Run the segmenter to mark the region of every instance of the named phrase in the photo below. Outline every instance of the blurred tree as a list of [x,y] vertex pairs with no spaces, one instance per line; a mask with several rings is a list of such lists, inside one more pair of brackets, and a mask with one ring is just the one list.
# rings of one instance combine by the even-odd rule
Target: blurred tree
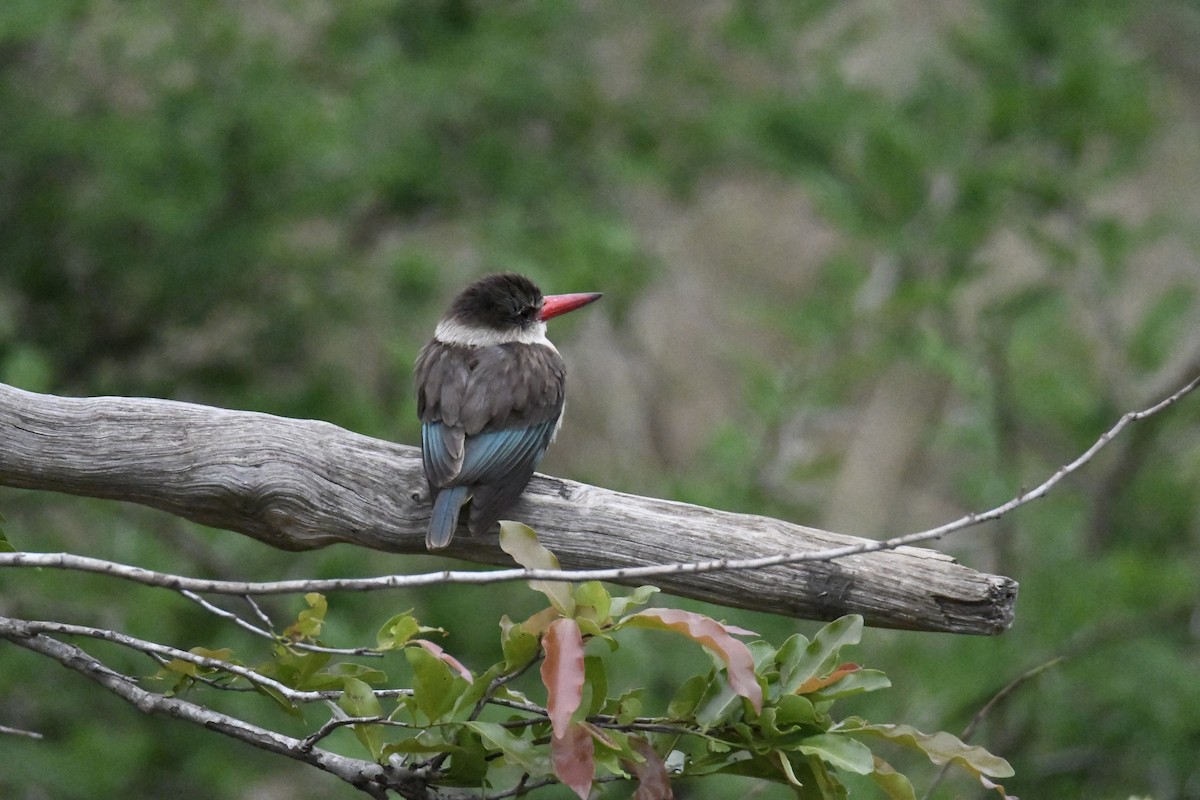
[[[804,288],[770,295],[750,346],[737,351],[747,414],[714,431],[706,456],[637,488],[709,504],[811,520],[840,515],[833,488],[850,484],[850,436],[822,436],[854,426],[877,404],[925,421],[881,521],[891,530],[920,515],[992,504],[1071,457],[1119,414],[1164,390],[1197,362],[1196,208],[1146,172],[1156,147],[1189,124],[1173,91],[1200,29],[1194,2],[977,0],[951,9],[745,0],[688,7],[629,4],[493,4],[463,0],[279,0],[249,4],[9,0],[0,14],[0,380],[37,390],[167,396],[325,419],[371,434],[414,440],[409,365],[447,295],[469,275],[497,265],[529,272],[549,287],[603,287],[622,319],[665,269],[701,277],[703,263],[678,264],[644,241],[646,204],[700,204],[713,177],[732,174],[802,186],[838,239]],[[1071,659],[1021,688],[985,721],[979,736],[1017,768],[1010,790],[1029,796],[1199,797],[1200,698],[1194,688],[1200,450],[1194,405],[1137,430],[1074,490],[1014,519],[963,557],[1010,573],[1024,584],[1016,629],[995,641],[958,641],[893,634],[869,635],[864,646],[905,691],[879,698],[869,714],[954,730],[1014,676],[1065,651]],[[81,713],[93,695],[64,676],[45,692],[36,661],[0,653],[0,721],[52,733],[54,743],[12,742],[0,794],[21,798],[164,794],[203,783],[214,797],[323,794],[254,756],[234,775],[225,758],[167,722],[143,721],[117,736]],[[27,549],[65,549],[202,574],[329,575],[380,569],[371,556],[343,551],[286,557],[226,535],[210,536],[136,509],[5,491],[0,498],[10,538]],[[196,610],[113,603],[101,581],[4,575],[0,607],[83,621],[117,615],[126,628],[181,642],[202,638],[212,623]],[[452,618],[464,643],[493,641],[495,621],[464,612],[479,596],[458,590],[396,598],[433,624]],[[343,599],[361,624],[348,638],[374,630],[379,611],[361,598]],[[622,355],[643,360],[653,355],[628,332],[618,335]],[[739,272],[721,306],[740,308],[747,282]],[[748,624],[780,640],[791,625],[767,619]],[[1152,248],[1170,248],[1174,271],[1146,261]],[[1169,18],[1172,46],[1150,39]],[[624,475],[591,473],[591,481],[618,484]],[[97,715],[130,713],[104,704]]]

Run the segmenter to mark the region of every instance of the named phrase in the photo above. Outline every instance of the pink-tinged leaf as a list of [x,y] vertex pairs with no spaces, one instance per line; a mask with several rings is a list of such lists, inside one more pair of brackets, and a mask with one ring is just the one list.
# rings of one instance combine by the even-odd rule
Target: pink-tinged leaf
[[409,643],[420,646],[430,653],[435,656],[455,670],[468,682],[473,682],[474,678],[471,672],[459,661],[454,657],[444,651],[444,649],[432,641],[421,639],[412,639]]
[[747,646],[731,636],[727,626],[707,616],[677,609],[651,608],[626,618],[621,624],[667,630],[683,634],[717,655],[726,665],[731,689],[737,694],[747,699],[758,713],[762,710],[763,694],[754,670],[754,660]]
[[561,782],[575,792],[581,800],[586,800],[590,792],[595,774],[594,745],[592,735],[584,725],[576,723],[568,725],[561,738],[557,733],[551,738],[551,757],[554,773]]
[[552,622],[563,616],[555,607],[547,607],[532,615],[526,620],[520,624],[520,628],[527,633],[540,636],[546,631]]
[[548,693],[547,709],[555,738],[563,737],[568,729],[572,715],[579,707],[582,697],[585,675],[584,645],[581,632],[574,619],[560,618],[551,623],[542,639],[545,658],[541,666],[541,676]]
[[822,678],[815,676],[806,680],[795,690],[795,694],[803,695],[811,693],[840,681],[848,675],[861,670],[861,666],[853,663],[846,663],[835,668],[829,675]]
[[630,738],[631,749],[644,759],[643,763],[629,761],[625,765],[638,779],[639,785],[631,800],[673,800],[673,794],[666,765],[648,741],[639,737]]

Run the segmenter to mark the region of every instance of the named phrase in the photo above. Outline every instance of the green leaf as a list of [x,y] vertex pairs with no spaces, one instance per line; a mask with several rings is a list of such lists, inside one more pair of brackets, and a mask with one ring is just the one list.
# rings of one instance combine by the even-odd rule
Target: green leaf
[[296,621],[283,632],[282,637],[286,640],[293,641],[314,640],[319,636],[328,608],[326,598],[318,593],[309,593],[303,596],[309,607],[298,614]]
[[[619,724],[628,725],[635,718],[641,715],[642,709],[642,696],[645,690],[640,687],[627,691],[618,698],[606,700],[600,712],[616,717]],[[669,709],[668,716],[675,716]]]
[[445,661],[423,648],[409,647],[403,651],[408,662],[414,673],[413,695],[418,709],[432,722],[438,721],[448,711],[452,708],[456,700],[468,687],[467,682],[453,671]]
[[874,759],[870,749],[860,742],[847,736],[833,733],[808,737],[796,748],[802,753],[820,758],[833,767],[864,775],[871,773],[874,769]]
[[[377,717],[383,715],[378,699],[367,684],[355,678],[347,677],[343,683],[343,693],[337,704],[348,714],[355,717]],[[355,736],[369,751],[373,760],[378,761],[382,757],[383,745],[382,739],[383,726],[372,723],[360,723],[352,726]]]
[[698,762],[686,770],[687,775],[702,775],[715,773],[758,778],[788,785],[792,787],[798,800],[844,800],[847,796],[846,790],[838,780],[830,774],[825,764],[819,758],[798,753],[773,750],[761,756],[748,756],[745,751],[738,751],[721,758],[715,758]]
[[639,587],[630,594],[622,596],[615,596],[611,598],[609,613],[613,618],[618,618],[624,615],[631,606],[638,605],[643,605],[656,593],[660,591],[656,586],[644,585]]
[[669,717],[677,719],[690,719],[695,715],[704,697],[714,682],[711,677],[707,677],[703,675],[694,675],[684,681],[668,704],[667,713]]
[[709,686],[705,696],[695,713],[695,720],[704,730],[727,722],[738,712],[742,711],[742,699],[728,683],[723,681],[713,681]]
[[794,666],[794,662],[798,661],[809,644],[809,640],[802,634],[797,633],[789,637],[778,649],[776,657],[776,661],[781,668],[785,665],[790,664]]
[[892,686],[890,679],[882,671],[871,669],[862,669],[848,674],[839,680],[807,695],[814,702],[829,701],[862,693],[871,692]]
[[[161,669],[173,673],[190,677],[207,676],[219,671],[217,667],[209,666],[204,666],[188,660],[175,658],[163,665]],[[188,652],[194,655],[218,661],[229,662],[233,651],[229,648],[211,649],[200,647],[192,647]]]
[[870,774],[870,778],[875,782],[890,800],[916,800],[915,792],[910,781],[905,775],[894,770],[891,765],[875,756],[875,770]]
[[378,669],[362,664],[347,662],[341,662],[315,675],[311,681],[300,688],[312,689],[320,678],[323,688],[328,688],[324,683],[325,679],[338,681],[339,686],[342,679],[346,677],[352,677],[369,684],[387,683],[388,677],[386,673]]
[[[386,756],[394,754],[424,754],[457,753],[459,748],[455,745],[443,741],[425,742],[418,736],[390,743],[384,746],[381,755]],[[467,735],[466,730],[462,734]]]
[[775,703],[776,713],[775,722],[779,727],[802,725],[812,725],[817,724],[818,714],[812,703],[808,698],[797,695],[782,695]]
[[502,650],[505,660],[505,668],[510,671],[518,668],[530,662],[540,652],[540,645],[538,637],[534,634],[527,631],[520,625],[514,624],[506,614],[500,620]]
[[607,701],[608,685],[605,663],[603,659],[597,656],[587,656],[584,660],[584,667],[585,677],[584,682],[585,688],[590,694],[590,700],[583,704],[585,717],[599,713]]
[[575,616],[582,617],[593,621],[600,625],[606,624],[610,619],[610,611],[612,599],[610,594],[599,581],[588,581],[575,588],[574,594],[575,606]]
[[797,789],[803,789],[805,783],[798,778],[791,762],[785,753],[777,750],[771,753],[772,759],[780,770],[788,784]]
[[259,683],[252,683],[254,691],[271,699],[286,713],[291,716],[298,718],[302,717],[301,709],[294,704],[276,688],[271,686],[266,686]]
[[793,636],[779,650],[781,687],[784,693],[794,693],[810,678],[823,676],[831,672],[839,660],[839,651],[843,646],[857,644],[861,638],[863,619],[860,615],[846,615],[824,626],[804,648],[800,649],[800,640]]
[[456,719],[467,716],[487,692],[493,680],[508,671],[504,663],[500,662],[492,665],[489,669],[479,676],[458,696],[450,716]]
[[495,723],[479,721],[471,721],[464,724],[479,734],[484,743],[500,751],[508,761],[533,777],[539,777],[552,773],[549,757],[545,749],[534,745],[528,740]]
[[488,771],[487,753],[480,735],[475,730],[463,729],[457,737],[457,748],[453,751],[449,761],[445,784],[469,787],[482,787]]
[[990,753],[982,747],[967,745],[955,736],[945,732],[926,734],[906,724],[867,724],[860,727],[847,727],[845,732],[878,736],[923,752],[934,764],[941,765],[952,763],[977,775],[985,775],[991,777],[1009,777],[1015,774],[1006,760]]
[[383,624],[377,634],[377,650],[385,651],[400,648],[421,630],[418,622],[412,615],[412,610],[410,610],[393,616]]
[[[318,689],[331,688],[320,675],[320,671],[330,661],[330,653],[294,650],[282,644],[278,644],[273,650],[274,660],[260,667],[258,671],[292,688]],[[332,681],[332,686],[341,686],[340,677]]]
[[[539,543],[534,531],[526,525],[511,521],[501,521],[500,526],[500,534],[499,541],[501,548],[525,569],[560,569],[559,562],[553,553]],[[574,616],[575,604],[570,582],[530,581],[529,587],[546,595],[552,606],[564,616],[569,617]]]
[[573,618],[584,635],[593,638],[606,642],[614,651],[617,647],[617,643],[615,639],[607,634],[600,626],[597,622],[581,614],[577,611],[577,615]]
[[764,678],[778,682],[778,671],[775,662],[777,651],[769,642],[758,640],[747,644],[753,659],[756,673]]
[[345,677],[343,681],[343,692],[338,701],[338,705],[351,716],[360,717],[381,716],[381,708],[378,699],[368,684],[353,677]]
[[16,552],[16,549],[6,537],[2,523],[5,521],[3,515],[0,515],[0,553],[5,552]]

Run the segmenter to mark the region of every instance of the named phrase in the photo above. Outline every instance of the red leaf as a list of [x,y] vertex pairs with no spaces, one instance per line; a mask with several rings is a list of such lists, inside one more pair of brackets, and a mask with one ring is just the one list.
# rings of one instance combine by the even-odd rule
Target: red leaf
[[594,744],[592,735],[584,725],[575,722],[567,727],[562,737],[555,735],[551,737],[551,756],[554,773],[562,783],[574,791],[581,800],[586,800],[592,786],[595,770],[594,755]]
[[730,628],[704,615],[676,609],[651,608],[627,618],[624,624],[670,630],[683,634],[718,655],[726,664],[730,687],[739,695],[749,700],[756,712],[761,712],[763,697],[762,690],[755,675],[753,658],[748,648],[730,635]]
[[547,708],[555,738],[566,736],[572,714],[578,709],[581,701],[585,676],[583,639],[579,628],[574,619],[560,618],[551,623],[541,641],[546,656],[541,667],[541,676],[548,693]]
[[852,663],[847,663],[839,666],[826,677],[813,677],[806,680],[795,690],[795,694],[801,695],[811,693],[837,682],[849,675],[860,670],[862,666]]
[[438,645],[432,641],[421,639],[413,639],[408,643],[419,645],[454,669],[468,682],[474,682],[473,674],[460,662],[454,657],[448,654]]
[[636,737],[629,739],[631,748],[645,759],[644,763],[626,762],[626,766],[632,771],[639,781],[638,788],[631,800],[673,800],[673,794],[665,763],[646,739]]

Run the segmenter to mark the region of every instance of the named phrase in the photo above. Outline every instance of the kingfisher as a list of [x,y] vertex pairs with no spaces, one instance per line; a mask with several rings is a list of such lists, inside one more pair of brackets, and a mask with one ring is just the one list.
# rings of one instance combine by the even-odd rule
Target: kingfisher
[[421,446],[424,470],[434,505],[426,540],[427,550],[438,550],[450,545],[464,504],[471,502],[467,527],[473,536],[487,532],[520,497],[561,424],[565,402],[565,362],[546,334],[546,321],[599,300],[601,293],[582,293],[545,296],[529,278],[513,273],[485,275],[468,286],[453,301],[415,362],[418,415],[422,424]]

